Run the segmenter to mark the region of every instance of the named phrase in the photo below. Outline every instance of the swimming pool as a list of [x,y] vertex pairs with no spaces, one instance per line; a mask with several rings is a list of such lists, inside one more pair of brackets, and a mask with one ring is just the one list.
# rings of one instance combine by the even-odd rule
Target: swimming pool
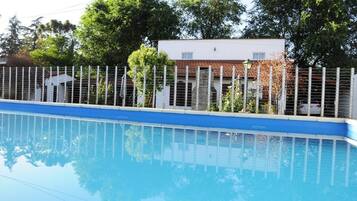
[[53,201],[60,200],[73,201],[77,200],[98,201],[130,200],[155,201],[174,200],[215,201],[248,200],[253,201],[274,200],[283,201],[352,200],[357,200],[357,148],[346,142],[342,136],[326,135],[293,134],[284,132],[254,131],[226,128],[222,128],[138,122],[127,120],[110,120],[46,115],[42,114],[1,111],[0,116],[1,120],[0,149],[0,190],[1,200],[11,201],[24,200],[40,200]]

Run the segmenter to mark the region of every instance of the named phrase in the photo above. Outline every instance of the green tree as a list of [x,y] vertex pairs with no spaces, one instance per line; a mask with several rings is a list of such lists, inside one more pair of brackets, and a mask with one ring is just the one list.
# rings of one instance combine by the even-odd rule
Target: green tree
[[183,14],[184,28],[187,35],[196,38],[208,39],[221,38],[230,38],[241,21],[241,14],[245,11],[245,7],[241,4],[239,0],[179,0],[177,4]]
[[179,16],[175,9],[169,5],[166,1],[154,0],[95,0],[86,10],[81,19],[77,34],[80,44],[79,54],[81,61],[85,62],[92,65],[126,65],[127,59],[131,52],[139,48],[140,44],[144,43],[156,46],[157,40],[164,39],[170,39],[177,38],[179,33]]
[[[151,104],[153,92],[154,79],[154,65],[156,68],[156,77],[159,78],[159,77],[163,78],[164,74],[164,68],[166,65],[167,71],[167,80],[172,80],[173,69],[175,62],[169,59],[167,54],[163,52],[157,52],[156,48],[148,47],[144,46],[146,45],[141,45],[139,49],[135,51],[129,56],[128,61],[130,69],[128,72],[129,77],[135,82],[137,88],[139,93],[143,94],[144,84],[144,74],[146,74],[146,78],[145,105],[147,106]],[[163,79],[156,79],[156,90],[160,91],[163,87]],[[134,78],[136,74],[136,80]]]
[[76,26],[67,21],[63,22],[55,20],[51,20],[49,23],[43,24],[38,25],[37,23],[31,28],[33,35],[37,38],[35,44],[35,49],[30,52],[31,57],[36,65],[43,66],[69,66],[75,64],[75,54],[76,40],[74,36],[74,33]]
[[353,9],[353,4],[351,0],[333,0],[329,1],[325,0],[298,0],[287,1],[281,0],[255,0],[253,9],[249,14],[249,18],[248,25],[245,27],[243,37],[248,38],[259,38],[263,37],[272,38],[285,38],[287,41],[287,46],[290,58],[293,58],[295,63],[302,67],[331,66],[331,67],[351,65],[356,55],[350,50],[357,45],[352,41],[356,41],[355,27],[356,19],[356,9]]
[[19,52],[22,46],[23,42],[21,38],[21,34],[23,30],[23,26],[22,28],[21,23],[18,19],[17,16],[13,16],[9,21],[8,33],[4,34],[1,38],[0,43],[0,50],[1,50],[0,54],[6,56],[13,55]]

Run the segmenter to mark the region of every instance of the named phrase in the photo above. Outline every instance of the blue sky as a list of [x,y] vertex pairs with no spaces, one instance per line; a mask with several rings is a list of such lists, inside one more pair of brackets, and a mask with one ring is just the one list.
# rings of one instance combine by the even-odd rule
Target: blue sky
[[[43,23],[50,19],[67,20],[67,19],[76,24],[79,22],[81,14],[82,14],[87,4],[88,4],[93,0],[5,0],[1,2],[0,11],[0,33],[5,31],[8,24],[9,18],[15,15],[22,21],[24,25],[28,25],[34,19],[40,16],[44,16]],[[252,0],[241,0],[242,3],[246,5],[250,9]]]

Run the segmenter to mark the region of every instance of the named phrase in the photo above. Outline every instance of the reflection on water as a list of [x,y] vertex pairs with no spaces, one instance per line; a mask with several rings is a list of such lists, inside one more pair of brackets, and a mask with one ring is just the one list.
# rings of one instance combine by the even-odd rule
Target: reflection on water
[[[0,192],[2,196],[6,192],[2,189],[1,182],[12,182],[13,192],[7,192],[7,195],[30,189],[34,195],[46,194],[48,200],[173,200],[213,201],[246,200],[258,201],[268,200],[354,200],[357,196],[357,149],[344,141],[336,139],[323,139],[312,136],[308,138],[279,135],[250,134],[234,130],[195,129],[187,127],[176,127],[118,122],[100,122],[85,120],[1,113],[0,156]],[[20,200],[21,194],[11,198]],[[53,179],[46,182],[44,175]],[[74,187],[69,187],[74,183]]]

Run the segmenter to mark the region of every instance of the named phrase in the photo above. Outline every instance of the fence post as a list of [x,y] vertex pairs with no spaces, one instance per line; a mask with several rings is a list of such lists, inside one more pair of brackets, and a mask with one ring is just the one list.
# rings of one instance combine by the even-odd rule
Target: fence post
[[17,100],[17,83],[18,71],[18,67],[15,67],[15,100]]
[[234,104],[235,88],[235,66],[233,66],[232,69],[232,78],[231,82],[232,80],[231,91],[231,112],[234,112]]
[[11,99],[11,67],[7,68],[9,69],[9,93],[8,98]]
[[352,108],[353,110],[352,106],[353,107],[352,101],[353,101],[354,82],[354,77],[355,69],[353,68],[351,68],[350,86],[350,90],[349,105],[349,118],[352,118]]
[[133,101],[132,100],[133,103],[133,108],[135,106],[136,102],[136,82],[137,72],[136,71],[137,67],[135,65],[134,69],[134,73],[133,84],[133,99],[132,97]]
[[81,104],[82,100],[82,82],[83,72],[83,68],[84,67],[80,66],[80,75],[79,80],[80,78],[79,94],[79,104]]
[[[49,85],[50,86],[52,86],[52,67],[50,67],[50,75],[49,82],[50,80]],[[53,102],[53,98],[54,88],[52,88],[52,95],[51,99],[52,101],[50,102]],[[47,96],[48,98],[48,93]]]
[[143,80],[144,78],[143,83],[143,107],[145,107],[146,95],[146,79],[147,73],[144,68],[143,77],[144,75]]
[[45,100],[44,97],[45,92],[44,94],[45,90],[45,69],[46,68],[42,67],[42,84],[41,97],[42,102],[43,101]]
[[5,84],[5,67],[3,67],[2,70],[2,99],[4,99]]
[[90,104],[90,97],[91,83],[91,67],[89,64],[88,69],[88,73],[87,88],[87,97],[88,95],[87,100],[87,104]]
[[187,64],[185,71],[185,101],[184,105],[186,110],[188,99],[187,101],[188,97],[188,75],[189,77],[188,72],[188,68],[189,68]]
[[163,108],[164,108],[166,107],[165,102],[166,98],[165,100],[166,96],[166,92],[165,88],[167,84],[166,75],[167,77],[167,67],[168,66],[164,65],[164,69],[163,84],[163,95],[164,99],[163,104]]
[[71,97],[71,101],[72,105],[74,101],[74,90],[75,76],[75,68],[76,67],[72,66],[72,82]]
[[106,66],[106,70],[105,81],[105,105],[107,105],[108,91],[108,66]]
[[283,65],[282,74],[282,95],[283,99],[282,108],[282,114],[285,114],[286,104],[286,67],[287,66]]
[[124,83],[123,98],[123,102],[122,106],[124,107],[126,104],[126,100],[127,86],[127,68],[125,65],[124,70],[124,81],[123,85]]
[[59,72],[59,68],[57,65],[57,80],[56,78],[57,82],[57,86],[56,89],[57,87],[56,91],[57,89],[56,98],[56,102],[59,102],[59,84],[60,86],[59,79],[60,73]]
[[196,91],[196,110],[198,110],[199,102],[198,104],[199,100],[199,95],[200,79],[200,66],[198,66],[197,71],[197,76]]
[[295,87],[294,96],[294,115],[296,116],[297,114],[298,94],[299,77],[299,68],[297,65],[295,68],[295,84],[294,89]]
[[256,94],[256,105],[255,110],[256,108],[256,113],[259,113],[259,107],[260,91],[260,78],[261,64],[259,64],[257,70],[257,79]]
[[[67,100],[67,80],[65,80],[64,85],[64,101],[66,104]],[[64,69],[64,74],[67,78],[67,66],[65,66]]]
[[222,111],[222,104],[223,88],[223,66],[220,66],[220,81],[219,86],[220,84],[219,93],[219,111]]
[[96,102],[94,103],[98,104],[99,100],[99,93],[98,95],[99,92],[99,88],[98,90],[99,86],[99,82],[100,70],[99,66],[97,66],[96,79]]
[[29,67],[28,74],[28,100],[32,99],[31,98],[31,67]]
[[34,92],[35,98],[34,99],[36,102],[37,94],[37,78],[38,68],[36,65],[35,69],[35,73],[34,88]]
[[155,108],[156,92],[156,67],[154,64],[153,69],[153,91],[152,95],[153,93],[152,102],[152,107]]
[[244,67],[244,87],[243,102],[243,112],[246,112],[247,98],[248,88],[247,84],[248,86],[248,70],[246,64]]
[[335,102],[335,115],[336,119],[338,117],[339,101],[339,96],[340,80],[340,67],[337,67],[336,72],[336,87]]
[[24,67],[22,67],[22,73],[21,88],[21,100],[24,100],[24,81],[25,83],[24,78],[25,76]]
[[325,101],[325,86],[326,82],[325,84],[326,80],[326,67],[323,67],[322,70],[322,86],[321,101],[321,117],[325,116],[324,115]]
[[207,108],[208,112],[210,110],[211,98],[211,86],[212,72],[211,73],[212,69],[210,65],[208,71],[208,81],[207,88],[208,92],[207,101]]
[[118,68],[119,67],[115,66],[115,76],[114,83],[115,81],[114,86],[114,106],[116,106],[117,100],[117,78]]
[[176,107],[177,92],[177,67],[175,64],[174,69],[174,96],[173,105],[175,109]]
[[307,116],[310,116],[311,112],[311,96],[312,80],[312,67],[309,67],[308,82],[308,107]]

